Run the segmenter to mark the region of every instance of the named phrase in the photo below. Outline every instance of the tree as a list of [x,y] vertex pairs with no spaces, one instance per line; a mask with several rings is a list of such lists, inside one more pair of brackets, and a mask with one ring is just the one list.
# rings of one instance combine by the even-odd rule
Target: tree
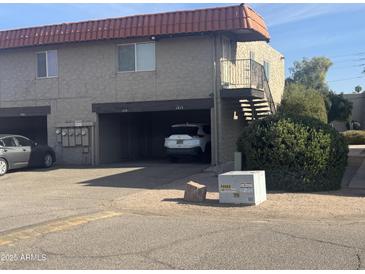
[[360,93],[362,91],[362,87],[359,85],[358,84],[355,88],[355,92],[358,93]]
[[314,57],[310,59],[305,58],[301,61],[295,61],[292,68],[290,68],[291,76],[287,80],[287,82],[293,82],[302,84],[307,87],[317,90],[325,94],[326,94],[330,91],[326,82],[326,76],[328,71],[332,64],[331,60],[325,57]]
[[327,112],[325,102],[322,94],[317,91],[302,84],[294,83],[288,83],[285,87],[283,99],[279,107],[278,112],[280,113],[296,115],[312,117],[318,119],[323,122],[327,124]]
[[303,58],[303,60],[294,62],[293,68],[290,68],[291,76],[286,81],[286,86],[289,86],[294,83],[304,85],[307,89],[311,89],[316,91],[323,96],[327,112],[328,122],[331,122],[335,120],[346,121],[351,117],[352,105],[342,94],[337,94],[329,89],[326,80],[327,72],[332,64],[331,60],[325,57],[314,57],[310,59]]
[[332,92],[329,92],[327,99],[328,98],[330,103],[328,111],[328,122],[331,122],[336,120],[341,121],[348,121],[351,116],[352,108],[353,106],[351,102],[345,98],[344,97],[342,93],[340,94],[336,94]]

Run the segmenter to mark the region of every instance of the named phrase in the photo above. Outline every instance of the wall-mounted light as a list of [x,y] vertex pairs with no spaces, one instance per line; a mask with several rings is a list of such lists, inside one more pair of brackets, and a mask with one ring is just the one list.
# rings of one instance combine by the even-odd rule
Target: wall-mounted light
[[238,116],[237,111],[234,111],[233,114],[233,120],[238,120]]

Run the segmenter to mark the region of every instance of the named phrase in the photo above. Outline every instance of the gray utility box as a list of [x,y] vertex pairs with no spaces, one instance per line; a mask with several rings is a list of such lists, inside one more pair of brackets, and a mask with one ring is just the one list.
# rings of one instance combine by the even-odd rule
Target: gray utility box
[[219,202],[222,203],[240,204],[253,205],[257,205],[261,203],[266,200],[266,190],[265,171],[232,171],[222,174],[220,174],[218,178],[219,188]]

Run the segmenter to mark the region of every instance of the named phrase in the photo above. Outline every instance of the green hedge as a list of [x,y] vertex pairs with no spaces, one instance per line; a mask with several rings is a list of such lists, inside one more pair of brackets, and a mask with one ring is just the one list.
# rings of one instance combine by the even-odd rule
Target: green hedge
[[343,137],[334,129],[328,125],[314,118],[277,114],[261,120],[254,121],[247,127],[245,127],[237,143],[238,151],[241,151],[244,157],[245,168],[249,170],[266,170],[267,188],[272,190],[303,191],[319,191],[340,189],[341,184],[341,180],[347,164],[347,159],[348,147]]
[[349,130],[341,133],[344,137],[347,143],[350,144],[354,145],[359,144],[365,144],[365,131],[363,130]]

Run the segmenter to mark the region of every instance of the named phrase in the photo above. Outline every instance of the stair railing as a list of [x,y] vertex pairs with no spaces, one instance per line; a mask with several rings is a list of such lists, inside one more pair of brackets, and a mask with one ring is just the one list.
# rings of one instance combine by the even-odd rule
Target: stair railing
[[263,65],[251,59],[238,59],[228,60],[224,59],[226,60],[221,60],[221,86],[228,88],[248,88],[255,89],[263,91],[268,101],[271,112],[274,113],[276,112],[276,108],[268,82]]
[[254,83],[254,85],[256,80],[258,88],[264,91],[266,99],[267,99],[270,109],[271,112],[274,113],[276,112],[276,106],[274,102],[270,88],[267,77],[265,71],[264,66],[253,60],[251,60],[251,74],[255,75],[251,78],[255,79]]

